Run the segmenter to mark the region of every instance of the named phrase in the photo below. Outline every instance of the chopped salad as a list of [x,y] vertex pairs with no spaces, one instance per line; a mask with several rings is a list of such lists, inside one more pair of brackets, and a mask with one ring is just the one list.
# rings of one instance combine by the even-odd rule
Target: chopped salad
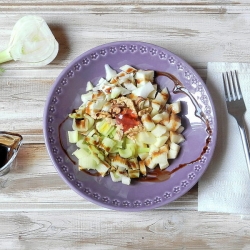
[[142,176],[146,176],[148,170],[158,167],[162,170],[166,169],[170,165],[169,160],[177,157],[181,147],[181,143],[186,140],[182,134],[184,128],[181,123],[181,119],[178,114],[181,110],[181,105],[180,101],[169,103],[169,92],[166,87],[159,91],[156,83],[154,82],[155,72],[151,70],[147,70],[137,69],[129,65],[125,65],[120,68],[121,72],[117,72],[107,64],[105,65],[106,77],[100,79],[95,87],[91,82],[87,82],[86,93],[81,95],[82,103],[80,107],[68,115],[72,120],[72,131],[68,131],[69,142],[76,144],[77,148],[72,154],[78,158],[79,170],[96,171],[102,176],[110,175],[112,181],[129,185],[132,179],[140,178]]

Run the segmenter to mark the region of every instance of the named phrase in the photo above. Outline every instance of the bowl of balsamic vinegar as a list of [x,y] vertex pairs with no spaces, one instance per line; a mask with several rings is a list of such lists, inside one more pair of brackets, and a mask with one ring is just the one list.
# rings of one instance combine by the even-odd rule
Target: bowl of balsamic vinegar
[[3,131],[0,131],[0,176],[1,176],[8,173],[16,157],[23,140],[22,136],[16,133],[12,133]]

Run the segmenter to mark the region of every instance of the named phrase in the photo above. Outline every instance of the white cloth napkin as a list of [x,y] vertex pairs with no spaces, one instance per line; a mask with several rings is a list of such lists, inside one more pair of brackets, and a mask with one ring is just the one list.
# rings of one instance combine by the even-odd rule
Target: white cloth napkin
[[237,123],[235,119],[228,114],[225,101],[222,77],[222,72],[237,69],[242,92],[247,109],[245,116],[245,121],[247,126],[248,134],[250,134],[250,64],[244,63],[222,63],[212,62],[208,63],[207,80],[207,85],[215,106],[218,124],[218,133],[216,149],[211,162],[207,170],[199,182],[198,187],[198,211],[250,214],[250,178],[246,162],[241,139]]

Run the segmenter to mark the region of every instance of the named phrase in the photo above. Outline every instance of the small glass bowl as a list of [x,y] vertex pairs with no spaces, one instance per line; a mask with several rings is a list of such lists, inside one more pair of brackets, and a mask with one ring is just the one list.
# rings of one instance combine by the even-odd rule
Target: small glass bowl
[[23,138],[20,134],[3,131],[0,131],[0,176],[4,175],[8,173],[16,157],[22,143],[23,139]]

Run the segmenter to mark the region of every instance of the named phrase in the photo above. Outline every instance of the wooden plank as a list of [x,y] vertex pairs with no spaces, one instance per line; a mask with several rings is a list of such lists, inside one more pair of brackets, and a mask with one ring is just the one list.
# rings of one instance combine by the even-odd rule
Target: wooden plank
[[[65,15],[63,19],[58,19],[58,14],[37,12],[38,15],[42,15],[48,23],[60,44],[60,52],[55,60],[46,69],[54,68],[57,66],[66,66],[73,59],[85,51],[101,44],[121,40],[139,40],[155,44],[166,48],[180,56],[193,66],[199,68],[205,68],[208,61],[238,61],[241,54],[241,61],[247,61],[250,55],[248,48],[248,40],[249,20],[248,15],[240,14],[210,14],[204,15],[188,13],[180,15],[174,12],[167,15],[165,12],[153,12],[145,13],[142,22],[142,17],[140,13],[134,14],[124,13],[125,17],[121,19],[119,14],[111,12],[106,15],[98,15],[94,9],[92,13],[86,13],[83,19],[89,22],[84,22],[81,14]],[[0,24],[1,40],[0,49],[4,49],[7,45],[13,25],[21,15],[7,14],[0,14]],[[24,63],[16,62],[12,62],[4,65],[5,69],[16,67],[16,68],[27,67]]]
[[[27,145],[22,145],[18,155],[17,160],[9,174],[0,177],[0,211],[8,210],[17,211],[24,209],[26,210],[39,209],[48,209],[50,210],[59,209],[87,210],[85,209],[106,210],[103,208],[95,205],[81,197],[69,188],[58,175],[50,160],[44,144],[29,144]],[[197,210],[197,185],[194,188],[181,198],[169,205],[159,208],[161,210],[175,210],[179,209],[192,210]]]
[[162,13],[168,14],[177,13],[202,14],[228,14],[249,13],[249,3],[219,4],[182,4],[178,3],[174,4],[164,3],[159,3],[153,4],[147,3],[131,4],[118,4],[113,2],[111,3],[103,4],[101,3],[88,5],[84,4],[66,4],[61,5],[51,4],[34,4],[36,5],[21,3],[13,4],[9,5],[4,3],[0,5],[0,12],[6,12],[9,14],[24,15],[30,13],[30,14],[39,13],[45,14],[46,13],[54,13],[61,14],[65,15],[73,12],[79,14],[97,13],[100,14],[120,13],[137,14]]
[[226,249],[230,250],[241,249],[249,249],[250,221],[248,217],[243,218],[238,215],[204,213],[176,211],[171,211],[163,212],[154,210],[141,213],[128,213],[112,211],[102,211],[98,213],[94,211],[59,211],[7,212],[0,212],[0,244],[5,250],[30,249],[42,250],[47,249],[105,249],[103,250],[124,249],[170,249]]
[[64,5],[66,6],[71,5],[111,5],[109,4],[116,5],[155,5],[159,4],[164,5],[181,5],[185,6],[192,5],[222,5],[226,6],[231,5],[236,5],[247,4],[250,2],[247,0],[240,0],[236,1],[234,0],[230,0],[226,2],[223,0],[199,0],[195,1],[189,0],[181,1],[183,0],[168,0],[167,2],[164,0],[154,0],[152,3],[152,0],[125,0],[121,1],[117,0],[113,0],[105,1],[105,3],[101,0],[56,0],[52,1],[46,0],[0,0],[0,4],[9,5],[28,5],[32,6],[37,5],[45,5],[49,6],[54,5],[59,5],[57,6]]

